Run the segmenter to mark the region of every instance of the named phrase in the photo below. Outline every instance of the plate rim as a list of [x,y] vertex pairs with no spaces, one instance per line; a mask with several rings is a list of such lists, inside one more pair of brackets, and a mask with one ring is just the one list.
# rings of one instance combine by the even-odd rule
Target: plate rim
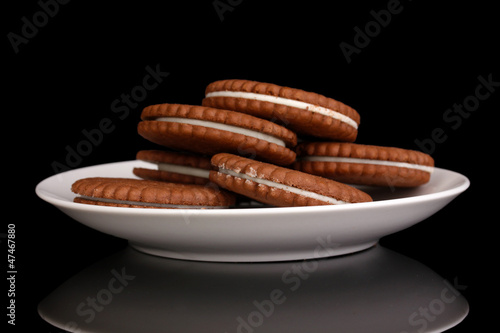
[[[410,203],[415,203],[434,200],[461,194],[470,186],[470,182],[469,178],[462,174],[451,170],[435,167],[433,171],[451,173],[461,178],[459,183],[455,186],[446,190],[409,197],[381,200],[370,202],[365,202],[353,204],[339,205],[283,207],[264,207],[217,209],[210,209],[198,210],[197,214],[210,215],[215,215],[222,214],[230,216],[237,215],[242,213],[259,215],[263,213],[275,214],[284,213],[289,213],[331,211],[340,211],[356,209],[368,209],[374,207],[384,207],[390,205],[402,205]],[[131,164],[141,162],[137,160],[129,160],[125,161],[112,162],[94,165],[70,170],[47,177],[42,180],[36,185],[35,190],[36,195],[41,199],[59,208],[83,211],[104,213],[109,212],[124,213],[136,215],[163,215],[168,216],[172,215],[185,214],[193,209],[162,209],[140,208],[131,209],[128,207],[114,207],[91,205],[86,205],[58,198],[51,192],[43,188],[47,183],[52,181],[56,178],[61,177],[70,173],[82,172],[89,169],[93,169],[115,165]]]

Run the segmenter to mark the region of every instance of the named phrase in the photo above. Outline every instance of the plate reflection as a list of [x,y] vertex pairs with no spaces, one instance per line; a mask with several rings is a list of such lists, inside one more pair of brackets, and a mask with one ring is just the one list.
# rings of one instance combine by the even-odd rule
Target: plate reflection
[[129,247],[85,269],[61,285],[39,304],[39,313],[44,320],[64,331],[77,332],[192,332],[248,333],[267,332],[397,332],[439,332],[458,324],[468,314],[468,302],[451,284],[419,262],[377,245],[365,251],[345,256],[324,259],[270,263],[215,263],[177,260],[157,257],[141,253]]

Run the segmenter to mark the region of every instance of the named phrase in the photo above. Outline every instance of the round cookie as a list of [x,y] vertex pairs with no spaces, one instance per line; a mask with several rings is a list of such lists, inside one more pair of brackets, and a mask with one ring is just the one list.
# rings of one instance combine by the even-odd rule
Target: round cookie
[[353,187],[335,181],[294,170],[225,153],[213,155],[211,160],[213,166],[218,169],[210,171],[210,180],[221,187],[246,196],[260,202],[275,206],[306,206],[343,204],[373,201],[369,195]]
[[73,201],[77,203],[119,207],[146,208],[227,208],[235,204],[235,198],[233,194],[223,190],[215,189],[211,187],[198,185],[170,183],[158,181],[122,178],[95,177],[81,179],[72,184],[71,190],[78,195]]
[[210,83],[206,88],[205,97],[202,102],[203,105],[213,107],[242,112],[280,123],[299,134],[307,135],[339,141],[354,142],[357,136],[360,117],[356,110],[334,99],[315,93],[268,83],[245,80],[222,80]]
[[417,151],[398,148],[348,143],[324,142],[300,143],[296,148],[297,156],[297,161],[293,164],[292,168],[308,173],[332,179],[341,182],[352,184],[370,185],[396,187],[412,187],[424,184],[429,181],[434,165],[434,160],[430,155]]
[[191,154],[172,152],[157,150],[142,150],[137,153],[136,158],[143,161],[149,162],[156,165],[157,169],[142,168],[138,167],[133,169],[133,173],[140,178],[151,180],[155,180],[178,183],[205,185],[209,182],[209,171],[211,168],[210,158]]
[[171,148],[210,155],[222,152],[229,152],[262,160],[281,165],[288,165],[294,162],[296,156],[293,148],[297,142],[297,137],[295,133],[281,126],[266,120],[251,116],[243,113],[206,107],[176,104],[157,104],[145,108],[141,115],[142,120],[138,125],[138,133],[149,141]]

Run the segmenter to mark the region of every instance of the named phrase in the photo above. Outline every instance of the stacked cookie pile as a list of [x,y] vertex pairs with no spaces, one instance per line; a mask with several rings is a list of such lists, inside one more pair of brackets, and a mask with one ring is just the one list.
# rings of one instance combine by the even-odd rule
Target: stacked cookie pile
[[146,107],[142,113],[137,132],[144,138],[165,148],[138,152],[136,159],[156,164],[154,168],[137,167],[132,172],[141,179],[116,179],[96,178],[80,180],[73,185],[73,191],[83,196],[75,200],[84,203],[133,207],[176,207],[217,208],[234,206],[236,196],[275,206],[297,206],[343,204],[372,201],[370,195],[350,185],[357,184],[377,186],[406,187],[419,186],[429,181],[434,162],[428,154],[397,148],[355,144],[361,117],[354,109],[336,100],[314,93],[273,84],[244,80],[223,80],[208,84],[202,105],[159,104]]

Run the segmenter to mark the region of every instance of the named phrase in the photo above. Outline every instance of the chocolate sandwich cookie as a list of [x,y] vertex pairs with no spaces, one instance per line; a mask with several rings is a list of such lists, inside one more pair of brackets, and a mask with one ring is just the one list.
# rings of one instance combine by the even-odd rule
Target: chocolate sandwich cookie
[[156,165],[156,169],[150,168],[145,168],[137,167],[133,169],[133,173],[137,176],[144,179],[164,181],[178,183],[205,185],[209,182],[209,171],[211,168],[210,158],[196,155],[176,152],[172,152],[157,150],[142,150],[137,153],[136,158],[143,161],[149,162]]
[[81,179],[72,184],[71,190],[78,195],[73,201],[77,203],[119,207],[146,208],[226,208],[235,204],[235,199],[233,194],[226,191],[200,185],[170,183],[158,181],[122,178],[96,177]]
[[233,153],[262,160],[281,165],[288,165],[294,162],[296,156],[293,148],[297,142],[297,137],[295,133],[283,127],[269,121],[248,115],[243,113],[207,107],[175,104],[159,104],[146,107],[141,114],[142,121],[138,125],[139,134],[150,141],[167,147],[210,155],[222,152]]
[[360,117],[356,110],[334,99],[315,93],[268,83],[264,83],[246,80],[222,80],[213,82],[206,87],[205,96],[202,102],[203,105],[213,107],[237,111],[246,113],[282,124],[299,134],[303,134],[337,141],[354,142],[357,136]]
[[333,205],[373,201],[369,195],[353,187],[328,179],[286,168],[225,153],[213,155],[211,160],[213,165],[217,170],[210,171],[210,180],[221,187],[236,193],[241,194],[260,202],[275,206],[298,206]]
[[427,154],[417,151],[398,148],[346,143],[322,142],[300,143],[296,149],[298,157],[292,167],[297,170],[351,184],[373,185],[395,187],[413,187],[427,183],[430,179],[434,164],[433,158]]

